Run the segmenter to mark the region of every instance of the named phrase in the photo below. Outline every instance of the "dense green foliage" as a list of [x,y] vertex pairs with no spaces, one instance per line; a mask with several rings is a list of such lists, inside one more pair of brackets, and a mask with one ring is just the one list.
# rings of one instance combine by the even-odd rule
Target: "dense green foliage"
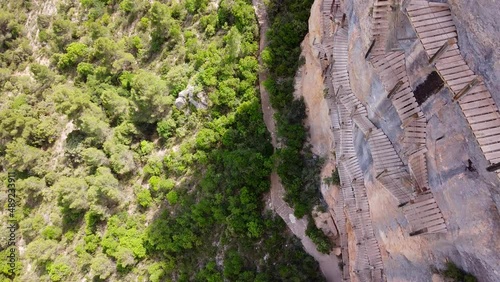
[[458,267],[452,262],[451,261],[446,263],[446,267],[442,272],[445,277],[453,279],[453,281],[460,282],[476,282],[478,281],[476,277],[475,277],[471,274],[466,272]]
[[311,212],[314,205],[319,204],[320,193],[319,189],[320,185],[319,173],[322,161],[312,154],[310,149],[305,145],[307,140],[307,130],[302,123],[306,116],[304,100],[294,98],[293,94],[294,88],[293,84],[296,71],[300,65],[300,44],[308,30],[309,7],[313,4],[311,0],[306,1],[286,0],[279,2],[271,2],[269,9],[269,15],[272,23],[267,36],[269,43],[263,53],[263,58],[271,75],[265,83],[266,88],[269,92],[272,105],[277,111],[276,117],[279,140],[284,145],[277,153],[278,166],[277,170],[286,190],[285,200],[294,208],[296,216],[301,217]]
[[[322,279],[316,262],[301,249],[300,242],[288,233],[282,220],[264,212],[263,193],[268,192],[273,150],[262,117],[257,88],[257,24],[251,3],[243,0],[224,0],[217,4],[204,0],[159,1],[133,0],[59,0],[57,6],[31,1],[11,0],[0,4],[0,88],[2,95],[0,107],[0,178],[6,184],[8,171],[16,172],[18,235],[25,242],[25,251],[16,266],[17,281],[206,281],[317,281]],[[279,131],[287,146],[278,153],[280,175],[289,189],[286,197],[296,204],[297,213],[305,213],[313,203],[307,197],[316,195],[319,184],[316,175],[320,162],[302,149],[306,134],[301,122],[305,115],[303,102],[294,100],[287,109],[276,91],[272,102],[279,110]],[[271,3],[272,10],[292,11],[286,16],[274,16],[275,25],[285,24],[292,39],[280,47],[286,55],[268,66],[272,72],[289,78],[296,68],[300,39],[304,32],[310,3],[281,2]],[[207,109],[197,108],[191,103],[180,109],[173,104],[179,93],[190,84],[199,96],[207,99]],[[10,278],[7,265],[2,265],[0,279]],[[276,86],[281,91],[290,90],[291,80]],[[6,242],[2,240],[0,247],[5,255]]]
[[332,241],[324,234],[322,230],[318,229],[314,223],[314,220],[310,217],[309,216],[308,226],[307,224],[306,234],[315,244],[319,252],[326,254],[330,253],[331,250],[334,246]]

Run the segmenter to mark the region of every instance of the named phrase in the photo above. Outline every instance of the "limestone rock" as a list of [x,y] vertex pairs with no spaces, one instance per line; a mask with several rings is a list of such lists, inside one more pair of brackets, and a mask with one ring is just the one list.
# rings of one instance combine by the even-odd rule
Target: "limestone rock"
[[179,109],[184,108],[187,102],[186,101],[183,97],[178,97],[175,101],[175,106]]
[[432,277],[432,282],[446,282],[446,281],[441,275],[437,274],[433,274]]
[[188,102],[193,105],[196,109],[207,109],[208,107],[207,95],[202,91],[195,94],[195,87],[191,85],[188,85],[186,89],[182,90],[178,95],[178,97],[175,101],[175,103],[176,107],[180,109],[185,107]]

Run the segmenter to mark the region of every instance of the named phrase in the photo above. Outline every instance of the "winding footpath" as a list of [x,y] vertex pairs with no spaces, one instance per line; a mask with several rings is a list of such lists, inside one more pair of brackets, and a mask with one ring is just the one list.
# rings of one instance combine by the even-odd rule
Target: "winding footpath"
[[[293,214],[293,210],[283,199],[285,192],[284,188],[279,177],[274,170],[271,175],[270,207],[284,220],[288,227],[301,241],[306,252],[314,258],[319,264],[321,270],[327,281],[341,281],[341,273],[338,265],[339,261],[333,252],[328,255],[323,254],[317,251],[315,244],[305,234],[307,223],[307,219],[297,219]],[[266,46],[266,34],[268,27],[268,19],[264,4],[262,0],[251,0],[259,23],[260,31],[259,54],[258,62],[261,67],[259,74],[259,85],[261,98],[261,102],[264,119],[267,128],[271,135],[273,148],[279,148],[279,144],[276,137],[276,126],[273,118],[275,111],[271,106],[268,93],[265,88],[263,83],[267,77],[267,71],[263,66],[261,53]]]

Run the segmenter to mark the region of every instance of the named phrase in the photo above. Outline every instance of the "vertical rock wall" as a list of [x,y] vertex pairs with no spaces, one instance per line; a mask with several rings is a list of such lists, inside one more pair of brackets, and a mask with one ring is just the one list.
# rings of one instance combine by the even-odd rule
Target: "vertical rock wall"
[[[447,258],[477,276],[480,281],[500,281],[500,235],[499,191],[500,183],[496,176],[485,171],[487,163],[458,105],[451,102],[452,93],[446,87],[421,104],[427,121],[427,146],[429,150],[426,160],[429,172],[429,184],[448,226],[447,234],[432,234],[410,237],[408,233],[408,223],[389,193],[373,182],[373,169],[369,159],[360,158],[365,177],[373,224],[384,260],[384,270],[388,281],[430,281],[432,277],[431,267],[443,267]],[[391,102],[386,98],[387,94],[376,71],[364,58],[371,41],[370,33],[372,1],[346,0],[344,4],[349,28],[349,72],[352,90],[365,105],[374,124],[383,129],[397,150],[402,147],[402,137],[401,122]],[[497,104],[500,105],[500,35],[499,1],[482,0],[472,1],[460,0],[449,0],[458,33],[460,51],[473,70],[485,78],[486,84]],[[324,103],[318,91],[308,92],[311,86],[310,82],[319,82],[323,77],[316,71],[306,70],[314,64],[306,59],[306,65],[302,70],[298,90],[303,93],[311,117],[308,121],[316,152],[321,154],[329,145],[321,136],[326,136],[325,125]],[[401,12],[397,31],[401,39],[393,41],[391,45],[405,52],[410,83],[413,89],[424,80],[431,69],[425,65],[428,59],[413,32],[409,22]],[[311,21],[319,21],[320,13],[312,13]],[[473,171],[467,169],[469,159],[475,167]],[[366,142],[359,142],[360,149],[365,152]],[[303,46],[304,52],[310,52],[310,46]],[[321,34],[314,27],[310,34]],[[315,40],[309,35],[305,42]]]

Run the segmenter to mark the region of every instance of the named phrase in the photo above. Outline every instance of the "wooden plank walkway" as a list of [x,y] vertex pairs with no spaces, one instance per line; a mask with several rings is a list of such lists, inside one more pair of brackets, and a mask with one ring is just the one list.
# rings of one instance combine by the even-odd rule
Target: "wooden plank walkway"
[[337,95],[342,104],[348,109],[349,113],[355,112],[359,114],[366,115],[367,113],[366,107],[361,102],[354,94],[351,89],[348,71],[347,72],[348,58],[348,36],[347,29],[343,28],[336,31],[334,38],[333,55],[334,62],[330,74],[334,87],[338,93]]
[[356,113],[352,114],[352,119],[355,125],[362,131],[365,136],[368,136],[372,131],[376,129],[375,125],[369,120],[367,116],[362,114]]
[[413,189],[410,179],[410,174],[404,169],[404,165],[389,139],[380,128],[373,130],[368,139],[368,144],[369,144],[376,175],[376,180],[398,200],[399,204],[408,202],[412,199]]
[[412,203],[403,207],[403,211],[406,218],[412,227],[412,231],[409,236],[411,236],[428,233],[436,233],[447,232],[447,228],[442,214],[431,192],[430,191],[418,195]]
[[[428,187],[428,179],[426,159],[426,153],[427,121],[412,92],[406,71],[405,52],[387,52],[385,47],[391,11],[389,1],[375,1],[373,18],[372,35],[374,39],[372,49],[367,56],[378,74],[401,120],[403,132],[403,157],[407,158],[409,171],[406,170],[404,165],[391,143],[382,131],[372,131],[368,140],[372,153],[373,162],[377,172],[377,182],[393,194],[400,204],[417,201],[424,195],[434,202],[434,208],[433,213],[429,215],[412,204],[405,208],[405,214],[413,227],[411,235],[447,230],[442,216],[436,220],[436,215],[441,213]],[[414,16],[414,20],[417,31],[423,33],[426,37],[422,42],[430,58],[438,52],[445,42],[456,35],[456,30],[450,26],[451,17],[443,3],[432,3],[422,0],[414,0],[407,11]],[[458,76],[456,70],[448,73],[453,76],[453,84],[455,88],[461,90],[471,81]],[[451,53],[440,56],[443,62],[449,65],[456,60]],[[425,11],[430,5],[440,19],[436,20]],[[493,116],[485,113],[477,121],[486,121]],[[452,46],[446,50],[456,55],[456,48]],[[414,199],[414,187],[419,195]],[[448,32],[444,36],[440,30]],[[496,146],[490,148],[496,151]]]
[[[500,162],[500,114],[498,106],[493,100],[490,93],[481,79],[468,67],[459,50],[456,27],[452,19],[450,8],[446,2],[439,5],[425,1],[412,1],[407,10],[410,20],[427,54],[431,59],[443,46],[448,45],[444,52],[435,60],[435,66],[445,83],[454,95],[454,100],[457,100],[474,135],[485,157],[491,165]],[[496,174],[500,179],[500,171]]]
[[413,174],[420,189],[424,190],[428,188],[427,173],[427,167],[425,164],[425,156],[411,157],[416,152],[420,152],[422,148],[426,148],[427,126],[427,122],[421,108],[418,104],[410,87],[406,69],[404,52],[390,52],[372,59],[372,64],[377,72],[380,76],[385,89],[392,95],[390,98],[402,122],[403,136],[403,148],[405,157],[414,161],[408,163],[410,171],[418,171],[418,175]]
[[416,152],[409,156],[408,161],[408,165],[413,176],[417,184],[420,191],[424,191],[428,189],[429,185],[428,182],[427,167],[425,154],[427,151],[427,147],[421,147],[419,151]]
[[[330,66],[325,67],[327,84],[332,86],[333,91],[329,90],[329,95],[332,96],[333,105],[329,105],[334,137],[337,166],[340,179],[341,195],[335,205],[333,212],[340,239],[343,266],[343,281],[350,280],[350,270],[353,270],[358,277],[368,277],[369,281],[384,281],[383,270],[383,263],[378,243],[372,225],[366,188],[364,184],[364,176],[357,158],[353,137],[354,127],[358,127],[365,135],[370,135],[376,128],[368,118],[366,108],[351,90],[349,76],[347,69],[348,59],[348,38],[347,29],[337,26],[334,31],[333,46],[328,45],[326,41],[321,42],[324,54],[328,56],[328,49],[331,50]],[[357,249],[353,264],[349,266],[349,258],[346,227],[347,219],[352,225],[354,236],[357,243]],[[340,13],[344,17],[335,1],[323,1],[322,6],[323,15],[327,15],[335,21]],[[329,33],[328,27],[323,31]],[[329,11],[325,10],[329,6],[331,7]],[[322,22],[325,26],[326,19]]]
[[342,257],[343,268],[342,272],[344,277],[349,277],[349,263],[348,242],[348,238],[346,228],[346,219],[344,211],[344,204],[343,197],[341,196],[337,198],[337,199],[333,208],[335,216],[334,218],[339,234],[339,238]]
[[321,7],[322,18],[323,36],[326,37],[331,36],[333,33],[333,21],[332,8],[334,4],[335,0],[323,0]]
[[389,26],[389,17],[392,10],[391,5],[393,1],[387,0],[375,0],[374,2],[372,18],[373,18],[373,23],[371,29],[372,36],[372,40],[375,40],[372,48],[369,55],[369,59],[375,57],[385,54],[386,50],[386,44],[388,36]]
[[[343,158],[350,159],[356,154],[354,147],[352,136],[353,123],[350,117],[350,111],[340,102],[338,97],[333,97],[338,89],[334,89],[340,85],[334,85],[331,75],[334,71],[333,63],[334,49],[336,40],[333,36],[334,28],[335,14],[341,13],[338,4],[336,5],[334,0],[326,0],[322,2],[323,23],[323,39],[321,45],[326,56],[331,55],[331,59],[328,60],[329,65],[325,74],[326,83],[331,86],[329,93],[335,102],[330,107],[330,114],[335,145],[335,150],[337,158]],[[334,205],[335,222],[338,229],[342,260],[342,281],[350,281],[350,271],[351,267],[349,258],[348,243],[348,236],[346,228],[346,224],[347,220],[345,207],[350,203],[356,200],[351,184],[353,177],[353,173],[349,169],[346,163],[339,163],[337,159],[337,168],[340,179],[341,192]],[[342,80],[342,86],[351,88],[349,84]],[[347,48],[346,39],[342,44]],[[355,163],[351,160],[351,166]]]
[[[351,222],[355,239],[357,243],[357,250],[352,267],[359,272],[378,269],[382,274],[383,264],[379,247],[373,229],[370,215],[370,211],[366,189],[364,185],[364,175],[359,164],[354,145],[353,130],[356,125],[366,135],[376,128],[367,117],[367,112],[365,107],[354,94],[351,89],[347,67],[347,30],[342,28],[335,33],[332,59],[334,63],[331,72],[327,74],[335,90],[334,100],[336,104],[332,109],[338,111],[331,115],[334,138],[336,142],[337,166],[340,179],[344,208],[347,218]],[[343,278],[346,279],[349,273],[345,273]]]

